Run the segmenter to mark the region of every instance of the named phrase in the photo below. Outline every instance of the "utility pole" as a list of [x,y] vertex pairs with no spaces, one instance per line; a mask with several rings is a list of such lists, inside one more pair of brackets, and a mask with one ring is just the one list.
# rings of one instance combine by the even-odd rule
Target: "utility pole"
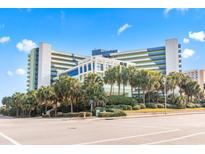
[[165,102],[164,103],[165,115],[167,114],[167,89],[166,84],[167,80],[166,82],[166,77],[165,75],[164,82],[164,98],[165,96],[164,100]]

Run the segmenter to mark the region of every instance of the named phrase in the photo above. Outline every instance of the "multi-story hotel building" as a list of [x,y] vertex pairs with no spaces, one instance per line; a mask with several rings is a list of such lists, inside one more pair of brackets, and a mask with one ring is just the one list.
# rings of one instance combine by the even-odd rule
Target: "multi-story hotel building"
[[191,70],[189,71],[184,71],[183,73],[187,75],[193,79],[194,81],[198,81],[197,82],[200,86],[201,89],[204,90],[205,78],[205,70]]
[[[63,73],[67,72],[69,76],[75,76],[71,73],[77,74],[75,73],[81,74],[81,66],[86,63],[86,69],[90,71],[83,72],[86,73],[92,71],[93,65],[87,64],[88,63],[94,60],[98,61],[95,66],[97,71],[98,68],[103,68],[103,71],[101,73],[106,70],[105,68],[107,64],[105,63],[112,63],[112,64],[120,62],[129,63],[134,63],[137,68],[142,69],[147,69],[156,70],[166,74],[173,71],[181,71],[181,47],[177,39],[169,39],[165,41],[165,44],[159,47],[142,49],[143,50],[136,50],[124,51],[118,52],[118,50],[114,50],[94,49],[92,52],[92,57],[88,58],[87,56],[80,56],[75,54],[69,53],[58,52],[53,50],[50,44],[44,43],[40,44],[39,48],[33,49],[30,54],[28,60],[29,58],[28,69],[28,90],[36,89],[42,86],[50,85],[56,77]],[[96,56],[102,59],[95,58]],[[84,65],[82,68],[85,70]],[[81,60],[85,59],[85,61]],[[100,73],[100,71],[97,72]]]
[[[166,74],[173,71],[181,71],[181,45],[179,44],[177,39],[169,39],[165,41],[165,45],[164,45],[160,47],[141,49],[143,50],[134,50],[126,51],[116,52],[116,50],[112,50],[103,52],[102,50],[101,54],[103,55],[106,54],[106,57],[110,57],[110,58],[114,59],[118,59],[118,60],[131,62],[136,64],[136,67],[140,69],[147,69],[156,70]],[[98,54],[99,56],[99,51]],[[109,52],[109,56],[108,55]]]
[[42,86],[52,85],[50,84],[55,80],[53,79],[66,70],[67,70],[74,67],[74,66],[78,65],[78,62],[86,58],[85,56],[82,56],[70,53],[55,51],[50,44],[45,43],[41,43],[39,47],[32,50],[30,54],[28,56],[28,69],[27,76],[28,74],[27,84],[28,90],[37,89]]

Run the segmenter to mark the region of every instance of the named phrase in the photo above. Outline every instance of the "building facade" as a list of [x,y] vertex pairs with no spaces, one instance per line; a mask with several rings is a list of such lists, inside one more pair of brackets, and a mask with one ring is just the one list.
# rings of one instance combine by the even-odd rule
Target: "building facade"
[[[105,71],[115,66],[119,66],[118,65],[127,67],[133,65],[131,66],[135,66],[135,64],[134,63],[126,62],[118,60],[107,58],[106,58],[102,56],[92,56],[90,57],[85,59],[81,61],[80,61],[78,65],[72,68],[67,70],[60,75],[66,75],[79,79],[80,82],[83,82],[85,77],[88,73],[94,73],[98,75],[103,78],[104,76]],[[131,88],[128,84],[125,88],[125,93],[127,96],[131,96],[130,89]],[[104,89],[106,93],[109,93],[111,88],[110,85],[106,84],[104,84]],[[114,94],[118,92],[118,88],[117,84],[114,84],[113,87],[113,92]],[[121,85],[121,93],[123,93],[123,88]]]
[[201,89],[204,90],[205,78],[205,70],[191,70],[189,71],[184,71],[183,73],[187,75],[193,79],[194,81],[198,81],[197,82],[200,86]]
[[[136,68],[143,69],[156,70],[166,74],[173,71],[177,72],[181,71],[181,45],[179,44],[177,39],[167,39],[162,46],[158,47],[142,49],[143,50],[136,50],[124,51],[118,52],[118,50],[112,50],[96,49],[92,50],[92,55],[89,59],[88,56],[82,56],[71,53],[60,52],[56,51],[52,48],[51,44],[45,43],[41,43],[39,47],[32,50],[28,57],[28,77],[27,82],[28,90],[37,89],[42,86],[51,85],[58,76],[67,71],[69,76],[76,76],[76,74],[80,72],[79,79],[83,80],[83,74],[93,70],[95,73],[102,74],[106,70],[107,64],[112,66],[116,63],[125,62],[123,63],[135,64]],[[102,61],[103,66],[98,65],[97,62],[94,62],[95,65],[89,63],[95,61]],[[81,66],[86,64],[86,67],[83,66],[81,71]],[[87,72],[83,72],[86,68]],[[98,69],[102,68],[102,70]]]
[[32,50],[28,56],[28,63],[27,80],[27,84],[28,90],[38,89],[42,86],[46,86],[51,85],[54,80],[55,76],[56,77],[64,71],[74,67],[74,66],[78,65],[78,62],[86,58],[85,56],[82,56],[71,53],[67,53],[55,51],[52,47],[51,44],[45,43],[41,43],[39,47]]
[[165,41],[165,45],[160,47],[150,48],[139,50],[124,51],[116,53],[112,53],[110,54],[110,58],[117,59],[122,61],[126,61],[130,62],[135,63],[137,68],[142,69],[156,70],[162,72],[163,74],[167,74],[173,71],[175,71],[177,72],[181,71],[181,45],[179,44],[177,39],[170,39]]

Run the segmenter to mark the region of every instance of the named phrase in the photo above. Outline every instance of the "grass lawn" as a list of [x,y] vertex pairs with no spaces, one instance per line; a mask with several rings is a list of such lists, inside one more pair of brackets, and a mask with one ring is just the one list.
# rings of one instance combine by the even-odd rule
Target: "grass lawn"
[[[165,112],[165,109],[164,108],[160,108],[154,109],[149,108],[145,109],[135,110],[130,110],[124,111],[128,114],[126,115],[131,115],[139,113],[158,113]],[[166,109],[166,112],[170,112],[168,113],[175,112],[185,112],[200,111],[205,111],[205,108],[189,108],[185,109]]]

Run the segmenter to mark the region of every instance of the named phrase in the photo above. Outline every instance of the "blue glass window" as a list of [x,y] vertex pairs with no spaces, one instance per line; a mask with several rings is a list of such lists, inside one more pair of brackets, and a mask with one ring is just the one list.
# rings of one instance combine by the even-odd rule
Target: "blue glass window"
[[82,65],[80,68],[80,73],[82,73],[83,72]]
[[77,68],[75,69],[74,69],[68,72],[68,75],[72,77],[73,76],[79,75],[78,74],[78,68]]
[[87,68],[85,64],[84,67],[84,72],[87,72]]
[[92,70],[91,69],[91,63],[89,63],[88,66],[88,71]]

